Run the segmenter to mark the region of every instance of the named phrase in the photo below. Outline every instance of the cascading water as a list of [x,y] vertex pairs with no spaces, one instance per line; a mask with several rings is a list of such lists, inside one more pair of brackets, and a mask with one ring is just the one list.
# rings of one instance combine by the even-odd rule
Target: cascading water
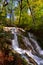
[[16,28],[15,28],[11,30],[12,32],[13,35],[14,33],[14,39],[12,41],[12,45],[13,49],[17,51],[17,52],[21,54],[26,52],[24,51],[20,48],[19,47],[18,40],[17,39],[17,35]]
[[40,46],[39,46],[37,42],[34,38],[33,34],[29,33],[28,32],[30,41],[32,41],[32,45],[35,47],[36,51],[38,51],[39,54],[43,56],[43,51]]
[[[41,55],[43,57],[43,50],[42,51],[36,40],[33,38],[34,36],[32,34],[28,33],[29,36],[29,38],[21,35],[22,36],[22,39],[26,47],[28,47],[29,48],[30,47],[30,50],[26,49],[25,50],[19,47],[18,38],[17,36],[18,33],[17,33],[17,28],[12,28],[11,32],[12,32],[12,34],[14,34],[14,39],[12,40],[12,47],[18,53],[21,54],[22,57],[24,57],[27,61],[29,63],[29,59],[32,58],[34,60],[34,62],[36,62],[36,64],[32,64],[32,65],[43,65],[43,58],[41,58]],[[39,53],[39,56],[34,53],[34,51],[38,54]],[[29,58],[29,57],[31,57]],[[33,52],[33,53],[32,53]],[[31,63],[30,64],[31,64]]]
[[18,44],[16,32],[14,32],[15,30],[16,29],[12,30],[12,32],[14,35],[14,40],[12,40],[13,45],[12,43],[12,45],[14,49],[15,49],[20,46]]

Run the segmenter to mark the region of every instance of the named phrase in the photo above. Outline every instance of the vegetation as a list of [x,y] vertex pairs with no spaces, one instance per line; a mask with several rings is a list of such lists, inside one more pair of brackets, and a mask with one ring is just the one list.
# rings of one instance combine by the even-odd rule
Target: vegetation
[[[6,32],[3,30],[3,27],[7,26],[6,27],[11,27],[11,26],[14,27],[15,26],[15,27],[19,27],[25,29],[26,31],[29,31],[35,34],[37,38],[37,39],[41,44],[38,44],[41,45],[42,47],[43,48],[42,44],[43,44],[43,0],[10,0],[8,1],[8,0],[0,0],[0,54],[2,54],[2,57],[3,57],[3,55],[5,55],[6,54],[6,57],[5,58],[7,57],[8,60],[7,61],[9,61],[9,59],[12,61],[14,57],[12,57],[13,55],[12,51],[10,50],[10,47],[11,47],[11,40],[13,37],[10,30],[10,32],[8,31],[8,32]],[[18,39],[20,39],[19,43],[20,42],[23,43],[22,38],[20,36],[18,36]],[[24,63],[22,64],[21,65],[25,65],[26,63],[23,59]],[[9,53],[11,52],[11,56],[9,56]],[[6,51],[8,52],[8,57],[7,57],[7,54]],[[21,44],[21,47],[23,48],[23,45]],[[27,34],[23,34],[27,36]],[[20,60],[17,62],[18,63]],[[4,53],[3,51],[5,51]],[[15,63],[14,65],[16,65]],[[7,64],[4,64],[7,65]],[[9,51],[9,52],[8,51]],[[16,55],[16,54],[15,54]],[[21,59],[21,58],[20,58]],[[16,59],[17,60],[17,59]],[[4,60],[3,61],[4,61]],[[0,63],[1,63],[1,62]],[[11,64],[12,65],[12,64]],[[20,65],[20,64],[19,65]]]
[[[9,2],[5,0],[5,2],[3,2],[2,0],[0,0],[0,24],[5,26],[18,26],[21,27],[27,30],[30,30],[31,28],[36,30],[38,30],[38,29],[43,29],[43,1],[42,0],[34,0],[33,1],[31,0],[29,1],[29,0],[21,0],[21,1],[15,1],[15,0],[14,1],[12,0],[11,1],[9,0]],[[5,4],[5,2],[9,4]],[[5,5],[4,4],[5,4]]]

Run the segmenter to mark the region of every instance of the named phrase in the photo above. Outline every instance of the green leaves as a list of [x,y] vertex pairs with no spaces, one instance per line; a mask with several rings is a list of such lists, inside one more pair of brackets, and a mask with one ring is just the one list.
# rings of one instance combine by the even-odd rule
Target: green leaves
[[[35,28],[36,27],[38,29],[39,28],[42,27],[41,25],[43,25],[43,1],[42,0],[22,0],[22,2],[21,2],[17,0],[17,1],[16,0],[10,0],[9,3],[6,7],[3,7],[3,1],[2,0],[0,0],[0,23],[3,24],[6,26],[6,23],[7,25],[12,25],[12,21],[14,24],[13,25],[16,25],[21,27],[24,27],[25,28],[25,27],[32,28],[32,27]],[[11,14],[9,15],[9,19],[7,18],[7,14]],[[36,26],[34,27],[34,26]],[[29,12],[30,11],[30,12]],[[28,12],[29,12],[29,13]],[[30,13],[31,13],[31,14]],[[19,22],[20,21],[20,22]],[[35,23],[35,24],[34,23]],[[33,25],[34,24],[34,25]]]

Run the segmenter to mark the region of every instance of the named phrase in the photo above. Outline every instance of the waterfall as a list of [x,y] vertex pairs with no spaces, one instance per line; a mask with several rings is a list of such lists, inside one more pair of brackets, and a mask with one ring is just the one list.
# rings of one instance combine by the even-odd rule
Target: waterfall
[[13,35],[14,33],[14,39],[12,41],[12,45],[13,49],[17,51],[17,52],[21,54],[26,52],[20,48],[19,47],[18,40],[17,39],[17,35],[16,28],[15,28],[11,30],[12,32]]
[[31,43],[33,47],[34,45],[34,47],[39,54],[43,56],[43,51],[39,45],[38,44],[36,40],[35,39],[34,35],[32,33],[28,33],[30,41],[33,42]]
[[[28,63],[29,63],[29,59],[31,58],[35,61],[34,62],[38,63],[35,65],[43,65],[43,58],[40,57],[41,55],[43,57],[43,50],[41,50],[41,49],[36,40],[35,40],[33,35],[29,33],[28,32],[29,38],[21,35],[22,37],[22,39],[24,43],[27,48],[30,48],[30,50],[26,49],[23,49],[19,47],[18,38],[17,33],[18,35],[17,30],[16,28],[12,28],[11,31],[13,35],[14,33],[14,39],[12,41],[12,45],[13,51],[14,49],[17,53],[21,54],[22,57],[25,58]],[[34,55],[34,50],[38,55],[38,52],[40,56],[37,56],[35,53]],[[32,54],[32,52],[33,52],[33,53]],[[31,64],[31,63],[30,62],[30,64]],[[32,63],[32,65],[33,65],[33,64]]]
[[14,40],[12,40],[12,44],[13,42],[12,46],[15,50],[18,46],[19,47],[17,39],[17,36],[15,32],[14,33]]
[[34,38],[36,38],[32,35],[34,34],[28,33],[29,34],[29,38],[33,43],[34,46],[38,51],[41,50],[41,49],[37,42]]

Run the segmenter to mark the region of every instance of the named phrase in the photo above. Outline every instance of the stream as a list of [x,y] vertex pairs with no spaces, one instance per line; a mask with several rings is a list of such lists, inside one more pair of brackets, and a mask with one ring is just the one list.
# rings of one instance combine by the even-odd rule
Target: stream
[[[22,56],[26,61],[32,65],[43,65],[43,51],[36,40],[35,36],[31,33],[30,32],[26,33],[29,35],[27,36],[23,36],[25,35],[21,34],[23,32],[24,33],[26,32],[22,29],[16,28],[12,28],[11,31],[14,36],[14,39],[12,41],[12,46],[13,50],[14,50]],[[20,48],[20,46],[18,40],[18,35],[22,37],[23,42],[26,48],[27,49]],[[31,61],[31,59],[32,59],[32,60]]]

